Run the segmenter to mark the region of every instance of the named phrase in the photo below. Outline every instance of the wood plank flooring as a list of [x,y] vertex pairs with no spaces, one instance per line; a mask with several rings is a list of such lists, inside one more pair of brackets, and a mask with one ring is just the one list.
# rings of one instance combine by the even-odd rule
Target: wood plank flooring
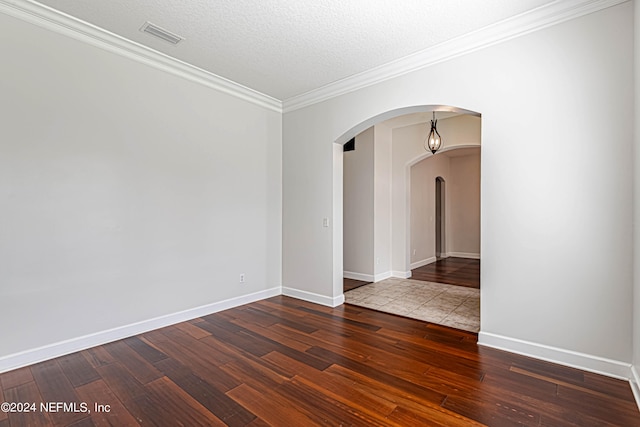
[[411,279],[469,287],[479,289],[480,287],[480,260],[451,257],[442,259],[430,264],[412,270],[412,275]]
[[[91,412],[71,411],[0,412],[0,427],[32,426],[147,426],[328,426],[515,426],[598,426],[603,425],[640,426],[640,415],[627,382],[477,346],[477,335],[345,304],[334,309],[279,296],[105,345],[0,375],[0,402],[47,402],[86,403]],[[95,412],[95,404],[108,405],[109,411]]]
[[368,284],[373,283],[359,280],[344,278],[343,281],[343,291],[346,292]]

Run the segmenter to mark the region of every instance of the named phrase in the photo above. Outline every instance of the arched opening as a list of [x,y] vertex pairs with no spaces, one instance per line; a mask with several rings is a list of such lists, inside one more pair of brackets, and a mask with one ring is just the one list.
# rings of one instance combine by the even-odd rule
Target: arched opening
[[[334,234],[334,268],[334,279],[340,280],[339,284],[334,282],[334,289],[343,287],[343,279],[349,276],[367,282],[382,284],[388,281],[409,282],[416,252],[412,245],[412,219],[411,190],[419,188],[418,181],[412,183],[412,166],[434,155],[425,151],[423,145],[432,111],[443,115],[439,118],[439,128],[447,129],[447,121],[451,130],[443,135],[444,146],[439,153],[449,152],[458,148],[475,148],[479,155],[480,135],[480,114],[454,107],[424,106],[396,110],[379,115],[356,126],[339,138],[335,143],[351,141],[350,146],[355,142],[355,151],[343,152],[340,145],[334,172],[334,183],[340,182],[344,195],[334,206],[344,227]],[[431,247],[433,261],[447,256],[447,191],[446,176],[437,175],[422,184],[430,186],[433,195],[430,203],[438,208],[430,221]],[[368,195],[363,195],[361,189],[355,198],[351,182],[347,182],[355,173],[349,168],[363,160],[354,161],[355,157],[367,154],[374,164],[367,168],[369,180],[359,176],[360,182],[366,184]],[[359,246],[349,239],[354,235],[353,224],[370,231],[365,248],[358,255],[362,256],[360,265],[369,270],[356,271],[353,267],[354,249]],[[350,206],[357,200],[368,200],[369,208],[359,210],[358,215],[351,219]],[[461,129],[465,126],[472,126],[476,133],[474,138],[467,137]],[[363,212],[367,212],[371,221],[365,224]],[[439,323],[437,319],[425,318],[423,320]],[[449,156],[434,156],[445,159]],[[365,144],[376,144],[373,148]]]

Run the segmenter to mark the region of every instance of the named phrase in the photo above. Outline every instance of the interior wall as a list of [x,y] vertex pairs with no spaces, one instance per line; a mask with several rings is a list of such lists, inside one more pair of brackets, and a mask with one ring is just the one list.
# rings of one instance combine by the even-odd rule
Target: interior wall
[[634,42],[634,58],[635,62],[634,73],[635,100],[634,113],[634,185],[634,250],[633,254],[634,258],[634,279],[633,302],[633,313],[634,317],[633,328],[633,377],[634,393],[636,393],[636,400],[640,403],[640,0],[634,2]]
[[373,126],[355,137],[355,150],[344,152],[343,167],[343,218],[344,242],[343,265],[345,277],[358,280],[372,281],[374,272],[374,135]]
[[422,160],[411,167],[411,270],[435,261],[435,217],[436,213],[435,196],[435,179],[439,176],[445,180],[445,235],[444,256],[452,256],[472,258],[479,258],[480,254],[480,149],[463,148],[440,153]]
[[374,281],[378,281],[391,276],[391,192],[392,172],[390,159],[392,155],[392,129],[382,124],[373,127],[375,144],[374,163],[374,210],[375,214],[374,223],[374,255],[375,259],[374,274]]
[[445,240],[444,249],[449,248],[446,240],[450,234],[449,226],[450,222],[448,216],[451,209],[449,205],[450,160],[445,154],[436,154],[417,163],[410,168],[411,185],[410,192],[410,218],[411,270],[436,260],[435,246],[436,242],[435,235],[436,214],[435,191],[435,179],[439,176],[445,180]]
[[[0,142],[0,295],[3,317],[20,330],[5,331],[0,342],[0,358],[10,355],[236,297],[278,288],[281,284],[282,123],[280,114],[0,13],[2,76],[0,80],[2,131]],[[245,283],[239,284],[239,274],[245,273]]]
[[[471,146],[480,145],[482,121],[480,117],[468,114],[464,114],[444,119],[438,120],[438,128],[439,132],[443,137],[443,148],[440,150],[444,150],[448,147],[457,146]],[[446,140],[444,137],[446,134]]]
[[480,150],[473,154],[461,156],[454,156],[450,158],[450,178],[447,184],[447,199],[451,206],[447,213],[448,226],[447,243],[447,251],[450,256],[473,258],[480,258],[480,201],[481,197],[480,190],[480,180],[481,176],[480,169],[481,162]]
[[[505,348],[515,350],[520,343],[538,352],[551,351],[550,359],[578,357],[577,365],[606,360],[605,369],[627,366],[631,360],[632,290],[632,187],[633,91],[633,22],[632,3],[627,2],[522,36],[304,108],[284,113],[283,166],[284,217],[283,282],[305,292],[332,298],[332,253],[343,242],[320,227],[322,216],[341,210],[341,199],[333,199],[332,184],[335,171],[332,161],[333,141],[364,120],[395,109],[419,105],[452,105],[482,113],[481,251],[483,258],[482,280],[481,340],[502,339]],[[316,243],[307,251],[305,242]],[[607,141],[607,149],[602,149],[602,141]]]
[[[430,129],[426,124],[414,125],[394,128],[392,132],[392,154],[391,158],[392,176],[392,272],[395,277],[410,277],[412,257],[410,220],[411,222],[410,202],[411,188],[410,169],[412,165],[432,155],[424,149],[424,142]],[[441,135],[448,135],[443,150],[448,150],[458,147],[480,146],[480,117],[467,115],[453,117],[437,121]]]
[[411,187],[406,184],[410,178],[406,171],[408,163],[413,159],[427,154],[422,143],[427,136],[429,130],[425,124],[395,128],[392,132],[392,212],[392,270],[394,277],[411,277],[410,267],[408,264],[411,240],[410,233],[410,213],[408,209],[411,193]]

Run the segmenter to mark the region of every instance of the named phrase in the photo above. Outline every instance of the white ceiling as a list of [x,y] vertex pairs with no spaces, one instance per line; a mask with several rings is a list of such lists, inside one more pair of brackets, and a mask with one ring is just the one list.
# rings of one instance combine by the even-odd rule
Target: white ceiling
[[[39,0],[40,3],[180,60],[280,100],[285,100],[380,66],[523,13],[561,0],[312,0],[201,0],[183,1],[159,0]],[[138,31],[147,20],[186,39],[175,46]]]

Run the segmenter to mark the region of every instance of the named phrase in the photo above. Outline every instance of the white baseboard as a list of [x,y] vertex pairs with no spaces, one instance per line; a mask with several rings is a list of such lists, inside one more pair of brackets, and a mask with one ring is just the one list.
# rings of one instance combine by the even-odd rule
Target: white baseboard
[[292,288],[282,287],[282,295],[288,296],[310,302],[326,306],[332,307],[336,307],[344,303],[344,294],[342,294],[337,297],[333,298],[318,294],[313,293]]
[[410,265],[411,270],[430,264],[437,261],[437,259],[435,256],[419,261],[415,262]]
[[343,278],[357,280],[368,282],[378,282],[385,279],[392,277],[392,272],[390,271],[373,275],[364,274],[355,272],[343,271]]
[[454,252],[448,252],[447,257],[467,258],[470,259],[480,259],[480,254],[478,253],[474,253]]
[[348,279],[364,281],[369,282],[373,282],[375,278],[374,275],[360,273],[347,271],[343,271],[343,277]]
[[281,287],[273,288],[190,309],[119,327],[52,344],[6,356],[0,358],[0,373],[9,371],[69,354],[157,329],[246,304],[279,295],[281,294]]
[[392,277],[392,273],[391,271],[387,271],[387,272],[376,274],[374,277],[374,282],[378,282],[386,279]]
[[484,332],[480,332],[478,336],[478,344],[550,362],[583,370],[615,378],[629,381],[631,377],[631,364],[614,360],[554,347]]
[[640,410],[640,376],[637,371],[636,366],[632,365],[631,368],[631,377],[629,381],[637,405]]
[[412,275],[411,271],[392,271],[391,273],[391,277],[398,278],[402,278],[407,279],[405,278],[410,278]]

